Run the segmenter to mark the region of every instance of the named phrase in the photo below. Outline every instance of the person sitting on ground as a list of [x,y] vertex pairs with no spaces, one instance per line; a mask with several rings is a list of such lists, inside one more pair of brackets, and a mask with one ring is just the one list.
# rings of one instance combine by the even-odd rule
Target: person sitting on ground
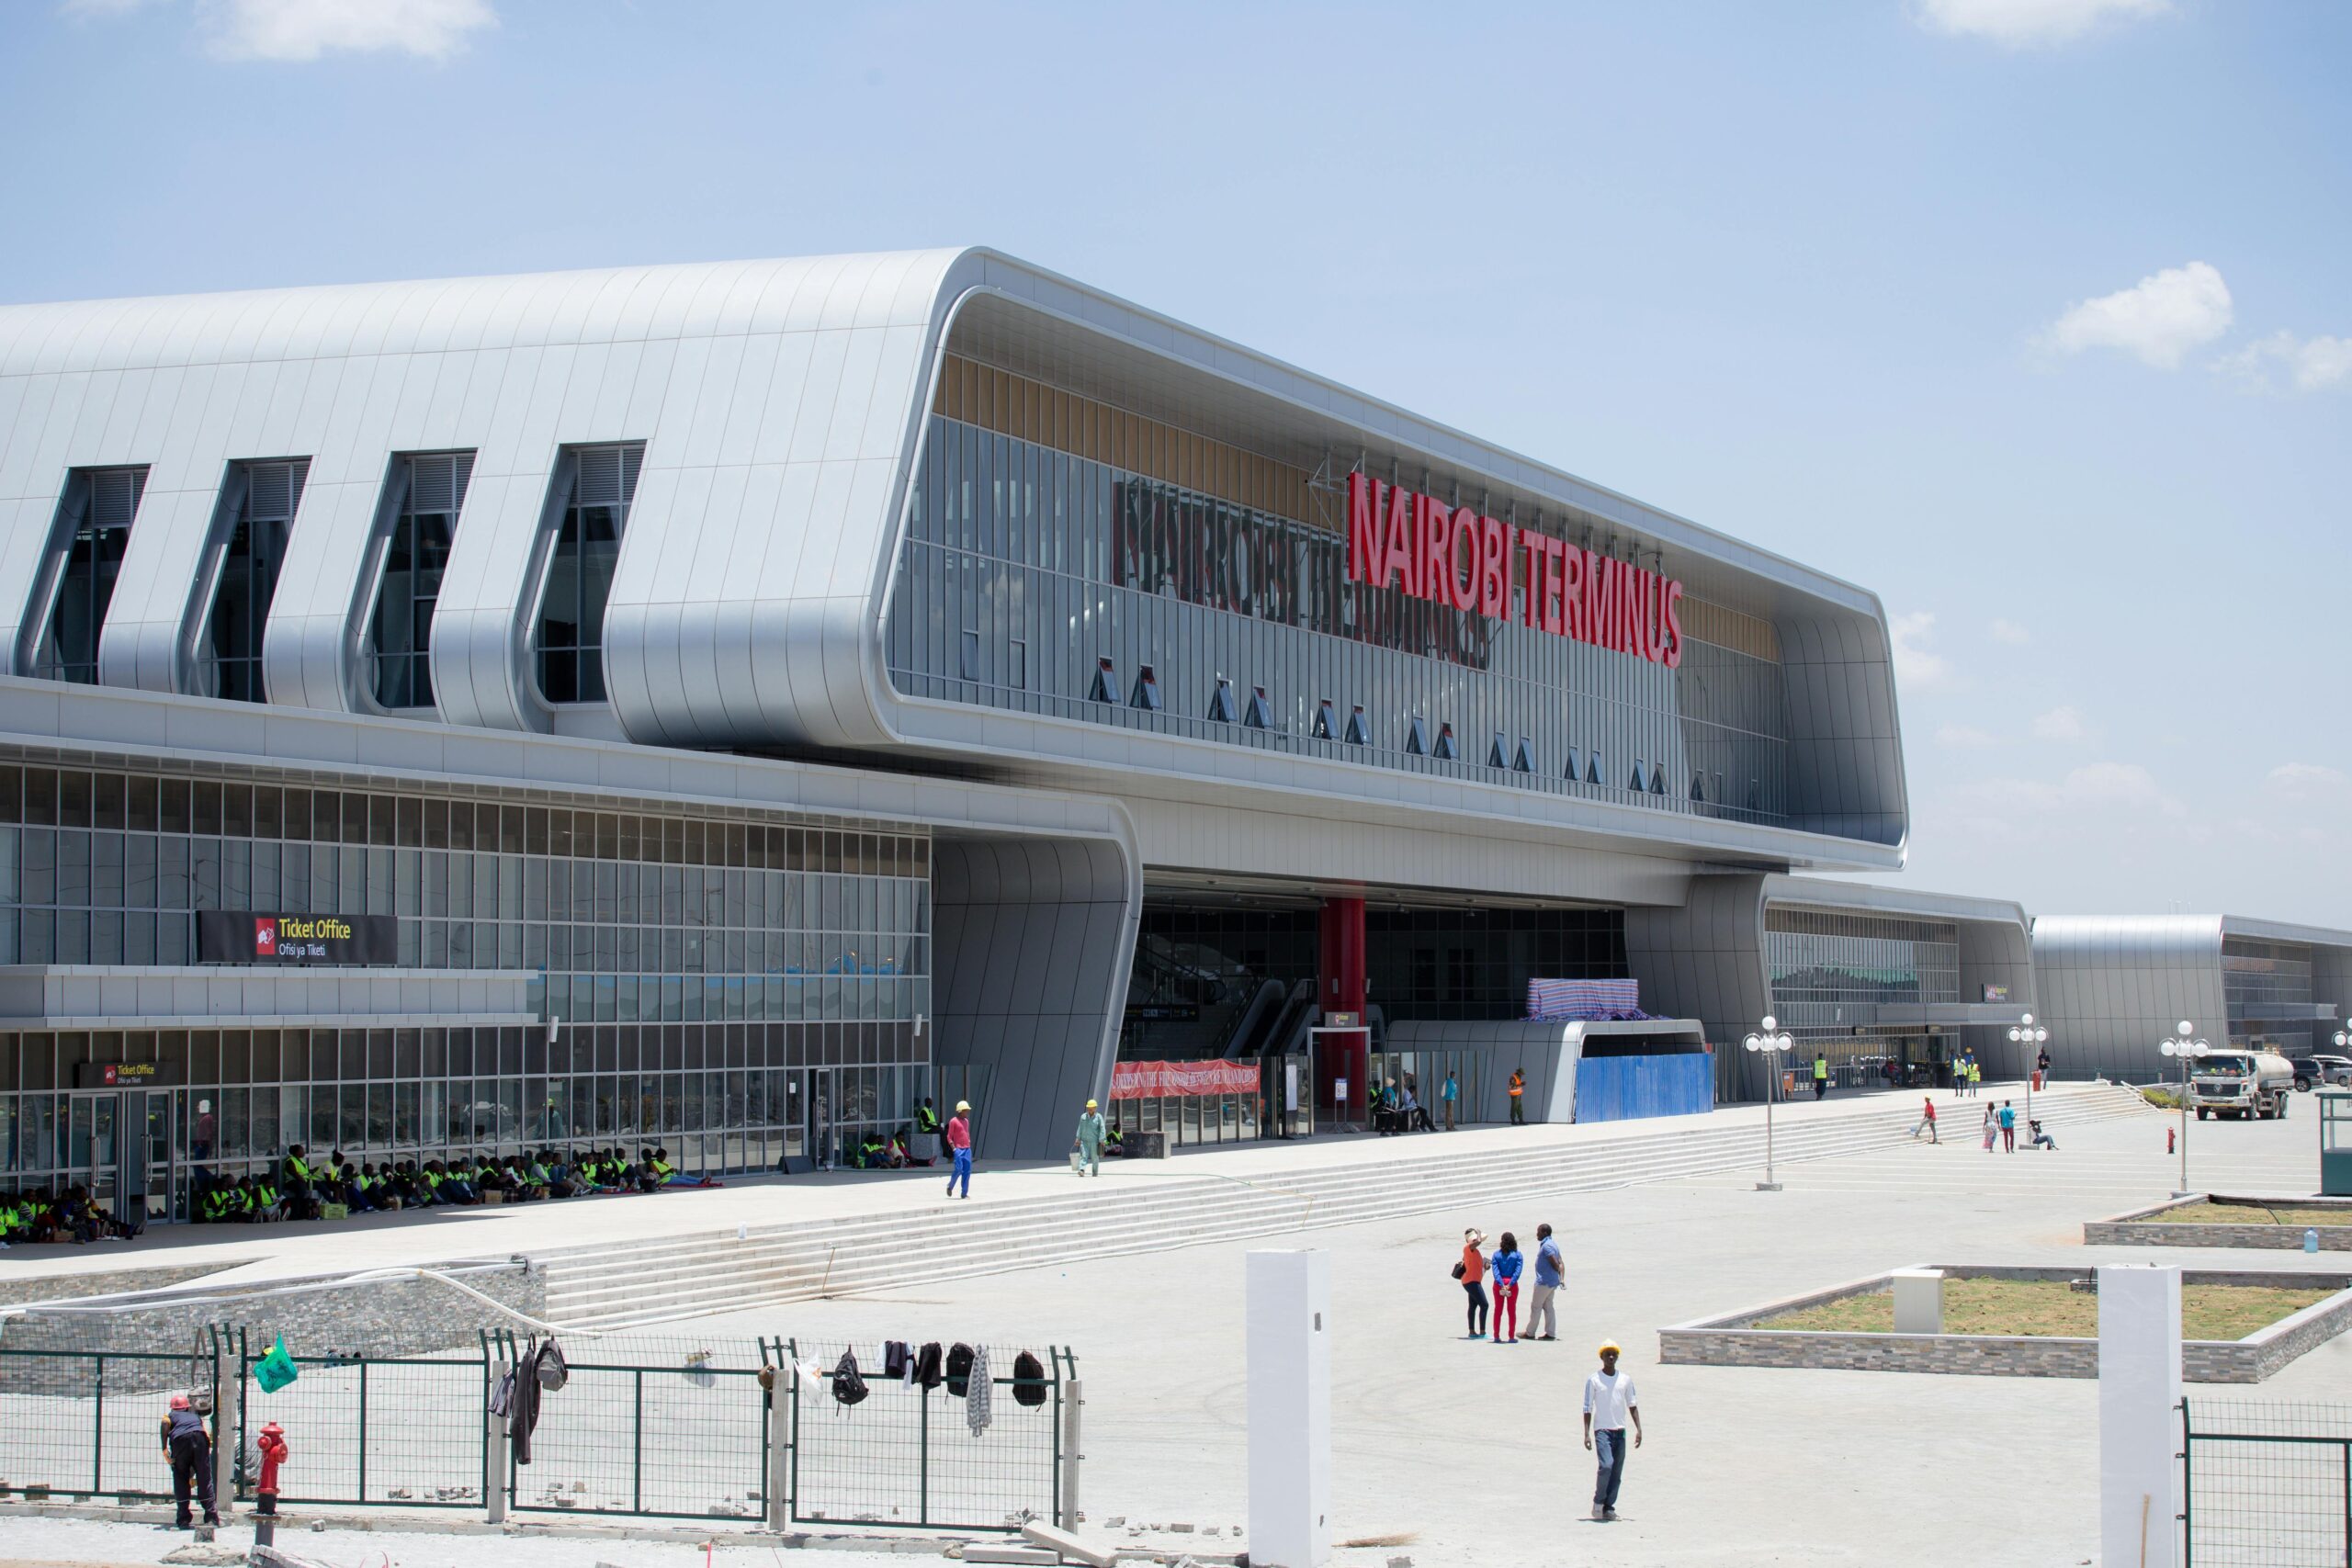
[[2057,1146],[2038,1118],[2029,1121],[2030,1135],[2029,1148],[2042,1147],[2055,1153]]
[[305,1145],[292,1144],[283,1158],[276,1185],[280,1190],[290,1217],[304,1219],[316,1218],[312,1172],[307,1161]]
[[571,1195],[574,1189],[569,1179],[569,1169],[560,1151],[550,1148],[541,1149],[533,1168],[534,1174],[550,1199],[565,1199]]
[[459,1162],[436,1160],[430,1166],[436,1178],[435,1185],[436,1193],[443,1201],[457,1206],[475,1206],[481,1202],[481,1195],[469,1175],[461,1169]]
[[878,1130],[868,1128],[862,1136],[857,1150],[855,1164],[858,1168],[870,1169],[886,1168],[888,1164],[888,1144]]
[[666,1147],[657,1146],[653,1152],[652,1166],[655,1173],[660,1179],[666,1183],[678,1174],[677,1168],[672,1164]]
[[652,1192],[659,1188],[662,1179],[654,1168],[652,1150],[649,1147],[640,1149],[639,1161],[627,1172],[627,1185],[639,1192]]

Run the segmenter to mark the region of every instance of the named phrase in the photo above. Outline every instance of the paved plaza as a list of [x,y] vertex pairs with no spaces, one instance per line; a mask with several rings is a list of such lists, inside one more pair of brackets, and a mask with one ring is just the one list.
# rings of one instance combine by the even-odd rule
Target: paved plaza
[[[2081,1563],[2095,1558],[2096,1383],[2081,1382],[1657,1366],[1657,1327],[1913,1263],[2098,1263],[2151,1254],[2079,1246],[2080,1222],[2165,1197],[2179,1168],[2164,1152],[2168,1119],[2152,1112],[2067,1129],[2058,1154],[1986,1154],[1969,1137],[1782,1168],[1781,1193],[1755,1192],[1752,1170],[1323,1229],[1271,1242],[1237,1242],[951,1281],[913,1253],[899,1282],[861,1296],[692,1320],[694,1334],[1073,1345],[1087,1394],[1082,1500],[1091,1531],[1131,1545],[1227,1554],[1244,1515],[1242,1258],[1258,1245],[1328,1247],[1334,1264],[1336,1537],[1413,1537],[1411,1544],[1343,1550],[1342,1563]],[[1462,1339],[1461,1292],[1446,1275],[1465,1224],[1532,1237],[1546,1219],[1560,1232],[1569,1259],[1560,1343],[1501,1346]],[[1630,1464],[1620,1523],[1586,1522],[1591,1465],[1577,1438],[1577,1391],[1601,1337],[1623,1341],[1650,1436]],[[2285,1122],[2194,1124],[2191,1176],[2199,1188],[2281,1192],[2310,1190],[2317,1165],[2309,1100]],[[684,1562],[673,1545],[544,1543],[526,1557],[481,1537],[305,1536],[328,1561],[459,1565]],[[2212,1392],[2352,1404],[2352,1348],[2337,1341],[2305,1357],[2261,1389]],[[137,1538],[43,1524],[11,1552],[143,1561]],[[2165,1262],[2288,1271],[2309,1266],[2301,1253],[2165,1251]],[[1256,1149],[1106,1176],[1106,1186],[1230,1159],[1328,1153]],[[1070,1178],[1045,1170],[998,1177],[999,1192]],[[1383,1157],[1382,1141],[1360,1139],[1347,1157]],[[1945,1101],[1948,1125],[1966,1121],[1976,1103]],[[1105,1529],[1110,1519],[1193,1531]]]

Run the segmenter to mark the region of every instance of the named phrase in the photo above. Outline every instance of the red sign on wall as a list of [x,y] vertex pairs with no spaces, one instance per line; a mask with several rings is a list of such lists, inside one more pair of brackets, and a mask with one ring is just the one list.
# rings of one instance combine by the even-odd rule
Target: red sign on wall
[[1349,475],[1349,578],[1379,589],[1397,584],[1407,595],[1498,620],[1510,618],[1518,588],[1518,613],[1529,627],[1639,657],[1672,668],[1679,667],[1684,646],[1679,614],[1683,583],[1543,534],[1385,483],[1360,471]]
[[1254,1062],[1208,1061],[1121,1062],[1115,1065],[1111,1089],[1113,1100],[1169,1096],[1209,1096],[1258,1093],[1260,1086],[1259,1067]]

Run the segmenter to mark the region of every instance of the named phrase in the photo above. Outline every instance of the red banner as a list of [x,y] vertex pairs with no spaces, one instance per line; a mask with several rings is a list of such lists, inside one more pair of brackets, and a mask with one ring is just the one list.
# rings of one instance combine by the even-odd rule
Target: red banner
[[1110,1095],[1114,1100],[1167,1096],[1217,1096],[1258,1093],[1261,1084],[1260,1070],[1256,1063],[1219,1061],[1120,1062],[1115,1066]]

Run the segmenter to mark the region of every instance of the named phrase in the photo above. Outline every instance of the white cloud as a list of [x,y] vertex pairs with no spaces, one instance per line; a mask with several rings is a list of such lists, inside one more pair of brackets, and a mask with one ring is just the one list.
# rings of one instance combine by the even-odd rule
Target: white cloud
[[1926,648],[1926,640],[1931,633],[1936,618],[1933,612],[1916,611],[1891,617],[1889,623],[1893,660],[1899,682],[1917,688],[1932,687],[1944,682],[1951,672],[1948,660]]
[[2265,786],[2272,795],[2289,804],[2307,804],[2338,801],[2352,794],[2352,778],[2334,767],[2291,761],[2274,768],[2266,775]]
[[2119,814],[2151,814],[2172,818],[2185,817],[2188,809],[2178,798],[2165,791],[2149,770],[2136,763],[2096,762],[2071,769],[2056,782],[2009,777],[1984,780],[1962,792],[1978,818],[1994,818],[2014,828],[2028,819],[2064,817],[2096,818],[2110,831]]
[[1997,618],[1990,624],[1988,630],[1994,640],[2009,646],[2023,646],[2031,642],[2031,634],[2029,628],[2018,623]]
[[2059,742],[2076,742],[2085,739],[2086,732],[2080,711],[2071,705],[2062,705],[2036,716],[2032,722],[2032,732],[2037,739]]
[[2112,348],[2130,353],[2155,369],[2176,370],[2188,352],[2222,337],[2232,323],[2233,312],[2229,290],[2219,270],[2203,262],[2191,262],[2185,266],[2159,271],[2129,288],[2073,305],[2042,336],[2043,344],[2068,355],[2090,348]]
[[[442,61],[464,49],[471,34],[497,24],[489,0],[195,0],[195,13],[209,52],[224,59],[307,62],[334,52],[397,52]],[[66,14],[88,17],[120,17],[174,0],[62,0]]]
[[1925,27],[1948,35],[1986,39],[2013,49],[2055,46],[2078,39],[2104,22],[2137,20],[2170,10],[2168,0],[1919,0],[1916,15]]
[[1934,737],[1939,745],[1953,749],[1978,750],[1995,747],[2001,743],[1997,737],[1983,729],[1967,726],[1946,724],[1938,728]]
[[2253,388],[2269,389],[2274,369],[2282,372],[2294,391],[2317,391],[2352,378],[2352,337],[2318,336],[2301,340],[2283,329],[2215,362],[2215,369],[2235,376]]

